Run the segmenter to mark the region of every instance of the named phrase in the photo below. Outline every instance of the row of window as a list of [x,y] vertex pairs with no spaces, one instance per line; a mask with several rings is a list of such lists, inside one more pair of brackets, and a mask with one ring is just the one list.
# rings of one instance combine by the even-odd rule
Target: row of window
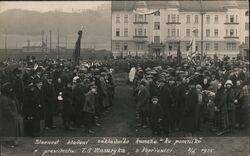
[[[217,51],[219,50],[219,45],[218,43],[214,43],[213,45],[213,49],[211,49],[211,43],[205,43],[205,50],[208,51],[212,50]],[[226,48],[227,50],[232,51],[236,50],[237,46],[237,44],[235,43],[227,43]],[[178,44],[174,43],[170,43],[168,47],[168,50],[171,51],[177,51],[178,49]],[[136,49],[139,50],[144,50],[145,46],[145,44],[136,44]],[[115,44],[116,48],[117,51],[121,50],[121,47],[120,43],[118,42]],[[127,43],[123,43],[123,48],[122,50],[127,51],[128,49],[128,45]],[[189,43],[186,43],[186,51],[189,51],[190,45]],[[196,45],[196,49],[198,52],[199,47],[200,46]]]
[[[228,22],[233,23],[238,21],[238,15],[226,15],[226,20],[227,24]],[[179,20],[179,15],[175,14],[171,14],[171,16],[169,13],[168,18],[168,22],[177,22],[178,24]],[[146,20],[146,16],[140,15],[135,15],[135,22],[145,22]],[[128,13],[124,15],[124,19],[123,21],[124,23],[128,23],[129,19]],[[186,15],[186,23],[190,24],[191,22],[191,15]],[[218,15],[214,15],[214,23],[217,24],[219,23],[219,17]],[[199,22],[199,15],[195,15],[194,18],[194,23],[198,24]],[[116,23],[121,23],[121,19],[120,15],[116,15]],[[210,20],[210,15],[206,15],[206,22],[208,25],[211,21]]]
[[[179,37],[179,29],[177,29],[173,28],[175,29],[168,29],[167,36],[170,37]],[[142,29],[144,28],[135,28],[135,36],[147,36],[146,28]],[[230,29],[229,33],[228,35],[228,30],[226,30],[226,36],[231,36],[229,37],[237,36],[237,29],[233,30],[235,29]],[[121,28],[116,28],[116,35],[117,37],[121,36],[120,29]],[[191,35],[191,31],[190,29],[186,29],[186,37],[190,37]],[[218,37],[219,35],[219,31],[218,29],[214,29],[214,37]],[[127,37],[128,37],[128,28],[124,28],[124,36]],[[206,29],[206,37],[210,37],[210,29]],[[194,36],[197,37],[198,37],[198,30],[194,31]]]
[[[179,29],[168,29],[168,33],[167,36],[170,37],[170,36],[175,37],[179,37]],[[229,37],[229,36],[232,37],[237,36],[237,29],[229,29],[231,30],[226,29],[226,36]],[[142,28],[138,28],[138,32],[136,28],[135,31],[135,35],[136,37],[138,33],[138,36],[143,36],[143,30]],[[156,30],[160,30],[160,22],[155,22],[154,25],[154,29]],[[219,31],[218,29],[214,29],[214,37],[218,37],[219,35]],[[191,31],[190,29],[186,29],[186,36],[189,37],[191,36]],[[206,29],[206,37],[210,37],[211,36],[210,31],[210,29]],[[128,37],[128,28],[124,28],[124,36]],[[120,30],[118,27],[116,30],[116,36],[120,36]],[[249,23],[245,23],[245,30],[249,30]],[[194,33],[195,37],[198,37],[198,32],[197,29]],[[146,36],[146,29],[144,29],[144,36]]]
[[[146,32],[147,34],[145,27],[144,29],[142,28],[137,28],[139,29],[135,28],[135,36],[147,36],[147,35]],[[116,35],[117,37],[121,36],[120,29],[121,28],[116,28]],[[124,37],[128,37],[128,28],[124,28]]]
[[[118,42],[114,45],[116,46],[116,50],[118,51],[122,50],[127,51],[128,49],[128,44],[127,43],[123,43],[123,47],[121,50],[121,46],[119,42]],[[145,44],[136,44],[136,50],[144,50],[145,46]]]

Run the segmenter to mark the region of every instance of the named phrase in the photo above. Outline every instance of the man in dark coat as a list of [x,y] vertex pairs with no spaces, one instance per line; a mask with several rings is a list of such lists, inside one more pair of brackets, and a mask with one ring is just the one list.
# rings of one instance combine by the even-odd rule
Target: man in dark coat
[[47,76],[47,81],[45,83],[43,87],[44,98],[44,102],[45,118],[45,127],[46,129],[50,129],[54,128],[53,125],[53,117],[55,113],[56,97],[57,99],[54,86],[52,82],[52,78],[50,75],[48,78]]
[[140,113],[141,122],[140,126],[142,126],[144,128],[148,127],[147,126],[147,120],[148,114],[147,110],[150,98],[150,94],[147,88],[146,87],[146,82],[142,80],[142,82],[140,82],[139,90],[137,96],[137,105],[139,109]]
[[35,137],[40,136],[40,120],[41,116],[40,115],[41,105],[39,102],[39,96],[35,90],[35,88],[34,84],[30,79],[29,84],[27,80],[27,86],[24,91],[24,98],[23,109],[24,127],[24,134],[27,136]]
[[17,69],[14,70],[14,74],[13,87],[15,95],[18,101],[18,111],[21,112],[21,110],[23,102],[23,96],[24,86],[21,76],[22,75],[22,71],[21,70],[17,68]]
[[[34,80],[35,82],[35,91],[37,96],[37,100],[39,107],[40,108],[38,114],[39,112],[40,120],[40,133],[43,133],[43,131],[45,127],[45,108],[44,95],[43,84],[42,79],[38,76],[36,76]],[[38,73],[39,75],[39,72]]]
[[198,95],[195,84],[194,80],[190,80],[189,87],[190,89],[187,94],[186,99],[186,105],[184,111],[184,117],[182,123],[183,127],[182,127],[184,131],[191,133],[192,137],[194,136],[196,131],[197,131],[198,111]]
[[183,77],[182,82],[178,82],[180,83],[177,87],[177,92],[176,107],[176,124],[178,125],[176,125],[178,129],[180,129],[182,118],[183,120],[183,115],[184,111],[185,103],[186,92],[188,91],[188,86],[186,82],[186,79],[184,78]]
[[82,117],[83,119],[82,114],[83,114],[82,112],[84,101],[84,88],[82,84],[81,85],[81,80],[77,75],[73,80],[73,82],[75,86],[73,89],[73,105],[75,110],[74,117],[74,125],[77,129],[78,128],[81,126],[82,122]]
[[160,136],[161,132],[161,123],[160,125],[162,118],[162,110],[161,106],[158,101],[159,101],[157,97],[154,96],[153,98],[152,96],[151,105],[152,103],[151,108],[149,111],[150,111],[150,120],[152,132],[153,137],[154,136]]
[[224,88],[221,82],[220,84],[219,82],[218,87],[216,93],[214,103],[215,101],[215,126],[218,131],[223,130],[223,129],[221,121],[221,111],[219,109],[219,105],[221,104],[224,91]]
[[[55,88],[55,92],[57,97],[60,97],[64,89],[65,84],[63,83],[61,78],[59,77],[55,83],[53,83]],[[62,100],[59,100],[58,98],[55,108],[56,113],[62,113]]]
[[158,90],[159,94],[158,95],[160,105],[161,103],[161,107],[163,110],[163,117],[162,121],[163,135],[167,137],[169,136],[170,120],[170,108],[173,103],[173,98],[169,89],[168,85],[166,83],[164,78],[161,78],[159,81],[158,86]]
[[12,83],[7,82],[3,84],[1,90],[2,95],[0,97],[0,137],[2,142],[3,140],[5,144],[9,146],[14,146],[17,144],[18,130],[18,116],[17,105],[14,94],[13,88],[11,84]]
[[63,102],[62,111],[62,115],[64,127],[67,130],[73,130],[73,128],[71,126],[71,117],[74,111],[73,108],[73,97],[72,86],[70,81],[68,81],[67,80],[66,85],[64,89],[62,94]]
[[94,86],[91,86],[89,91],[86,95],[85,101],[83,109],[84,113],[85,111],[86,123],[86,128],[87,126],[86,132],[89,133],[93,134],[95,132],[90,129],[91,125],[94,121],[95,105],[96,99],[95,94],[97,94],[97,86],[93,85]]
[[173,100],[170,108],[170,116],[171,122],[169,123],[171,123],[170,127],[172,131],[176,131],[175,130],[177,127],[177,121],[176,123],[177,116],[180,114],[176,114],[177,110],[177,106],[178,92],[175,80],[173,77],[170,77],[169,82],[169,87],[170,93],[172,97]]
[[22,78],[22,73],[21,69],[17,68],[14,71],[13,87],[16,99],[17,99],[17,104],[18,118],[19,122],[18,123],[19,131],[19,135],[22,136],[23,136],[23,119],[21,114],[22,112],[23,101],[24,85]]

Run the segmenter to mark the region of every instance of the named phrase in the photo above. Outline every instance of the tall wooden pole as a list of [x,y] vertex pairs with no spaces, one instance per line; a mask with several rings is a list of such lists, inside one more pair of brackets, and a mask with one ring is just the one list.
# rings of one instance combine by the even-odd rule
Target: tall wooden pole
[[42,44],[41,49],[42,47],[42,53],[44,53],[44,30],[42,30]]
[[51,34],[52,36],[51,31],[50,29],[50,31],[50,54],[52,51],[52,39]]
[[5,28],[5,54],[7,58],[7,30]]
[[46,44],[46,52],[47,50],[47,34],[46,37],[46,42],[45,40]]
[[65,38],[65,49],[67,49],[67,35]]
[[59,29],[57,29],[58,33],[57,38],[57,60],[59,57]]

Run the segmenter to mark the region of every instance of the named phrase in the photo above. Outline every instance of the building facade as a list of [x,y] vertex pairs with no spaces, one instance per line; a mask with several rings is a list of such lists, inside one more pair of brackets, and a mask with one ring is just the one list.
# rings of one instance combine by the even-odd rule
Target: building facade
[[[246,43],[247,38],[249,38],[249,33],[246,29],[249,24],[249,20],[246,14],[249,10],[247,1],[242,1],[240,2],[234,1],[157,1],[112,1],[112,52],[115,57],[124,57],[129,55],[134,56],[170,56],[168,55],[176,56],[179,45],[181,52],[184,57],[189,49],[191,39],[194,35],[196,42],[196,50],[201,53],[211,56],[217,55],[219,57],[226,55],[230,57],[236,57],[240,50],[240,46]],[[149,10],[159,10],[151,14],[143,15],[134,13],[135,8],[145,8]]]

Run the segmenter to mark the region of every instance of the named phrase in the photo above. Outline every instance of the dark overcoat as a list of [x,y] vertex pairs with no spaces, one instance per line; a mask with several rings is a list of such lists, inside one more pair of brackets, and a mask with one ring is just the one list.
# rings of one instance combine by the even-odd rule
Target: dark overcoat
[[44,106],[45,114],[51,116],[49,115],[53,115],[55,113],[56,101],[57,98],[54,86],[55,85],[46,83],[45,84],[43,88],[44,98]]
[[69,115],[74,111],[73,108],[73,93],[71,88],[65,87],[63,91],[62,98],[63,96],[63,105],[62,112],[63,114],[67,114]]
[[145,87],[139,91],[137,97],[137,102],[138,108],[145,109],[147,109],[149,103],[150,95],[150,94],[146,87]]
[[199,112],[198,105],[198,94],[195,88],[192,88],[188,93],[186,97],[186,103],[184,111],[184,115],[182,123],[182,127],[184,131],[190,132],[192,133],[196,132],[198,124],[198,116]]
[[93,94],[90,90],[86,95],[85,101],[83,109],[84,112],[91,113],[95,113],[95,101],[96,103],[95,98],[96,98],[94,92]]
[[6,137],[17,137],[18,135],[18,114],[16,105],[16,101],[13,99],[7,96],[2,95],[1,97],[0,95],[0,134],[1,140],[5,138]]

